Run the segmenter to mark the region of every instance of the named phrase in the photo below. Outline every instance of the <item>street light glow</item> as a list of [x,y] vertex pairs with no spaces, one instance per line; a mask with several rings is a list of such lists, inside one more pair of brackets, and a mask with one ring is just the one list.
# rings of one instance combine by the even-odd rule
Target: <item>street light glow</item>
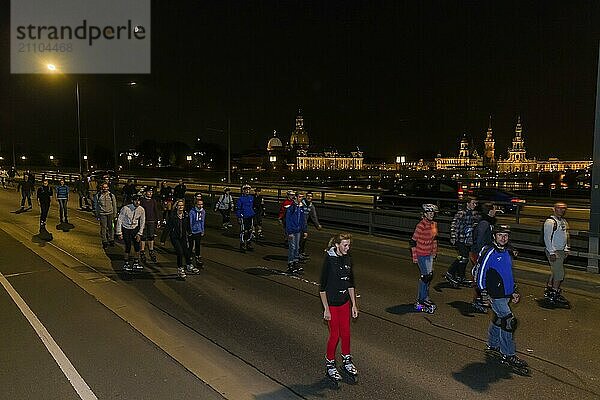
[[22,155],[21,158],[22,160],[26,160],[26,156],[24,155]]
[[54,160],[54,156],[52,155],[50,155],[49,158],[50,160]]
[[47,64],[47,69],[51,71],[56,71],[57,69],[57,67],[53,64]]
[[83,157],[84,160],[87,160],[88,158],[87,154],[86,156],[85,154]]

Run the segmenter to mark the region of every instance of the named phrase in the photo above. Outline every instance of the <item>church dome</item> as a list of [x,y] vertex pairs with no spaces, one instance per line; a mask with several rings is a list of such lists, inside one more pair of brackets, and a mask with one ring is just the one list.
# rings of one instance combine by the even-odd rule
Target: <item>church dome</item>
[[283,145],[281,141],[276,135],[276,131],[273,132],[273,137],[269,139],[268,143],[267,144],[267,151],[270,151],[278,149],[283,147]]
[[300,109],[296,118],[296,126],[294,131],[292,132],[289,143],[292,148],[303,149],[308,149],[309,145],[309,138],[308,134],[304,129],[303,118],[301,114],[301,110]]

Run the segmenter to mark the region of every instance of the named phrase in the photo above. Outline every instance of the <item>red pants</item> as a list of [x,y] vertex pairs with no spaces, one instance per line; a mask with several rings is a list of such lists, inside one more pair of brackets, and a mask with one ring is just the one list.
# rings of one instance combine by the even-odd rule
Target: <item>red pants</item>
[[337,346],[339,340],[341,337],[341,342],[342,354],[346,355],[350,354],[350,300],[341,306],[328,306],[331,314],[331,319],[328,323],[329,327],[329,336],[327,344],[327,359],[334,360]]

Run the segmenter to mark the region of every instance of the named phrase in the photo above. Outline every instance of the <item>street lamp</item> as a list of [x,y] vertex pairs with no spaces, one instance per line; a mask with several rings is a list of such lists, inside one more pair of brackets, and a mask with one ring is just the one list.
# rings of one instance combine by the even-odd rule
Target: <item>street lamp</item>
[[[78,156],[79,170],[80,176],[82,173],[82,166],[81,143],[81,138],[80,103],[80,94],[78,82],[76,82],[76,93],[77,115],[77,122],[78,144]],[[55,73],[58,71],[58,67],[56,65],[49,63],[46,68],[53,73]]]

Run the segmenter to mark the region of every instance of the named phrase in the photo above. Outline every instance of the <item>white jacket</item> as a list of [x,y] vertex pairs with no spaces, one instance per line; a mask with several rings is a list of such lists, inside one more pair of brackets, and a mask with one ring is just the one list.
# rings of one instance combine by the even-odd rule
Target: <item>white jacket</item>
[[135,207],[132,203],[123,207],[120,212],[117,221],[116,232],[117,236],[122,234],[122,228],[129,229],[135,229],[139,227],[138,235],[142,236],[143,234],[145,223],[145,211],[143,207],[139,206]]
[[556,251],[569,251],[569,234],[568,232],[569,228],[567,220],[553,215],[544,221],[544,240],[546,251],[551,255],[556,254]]

